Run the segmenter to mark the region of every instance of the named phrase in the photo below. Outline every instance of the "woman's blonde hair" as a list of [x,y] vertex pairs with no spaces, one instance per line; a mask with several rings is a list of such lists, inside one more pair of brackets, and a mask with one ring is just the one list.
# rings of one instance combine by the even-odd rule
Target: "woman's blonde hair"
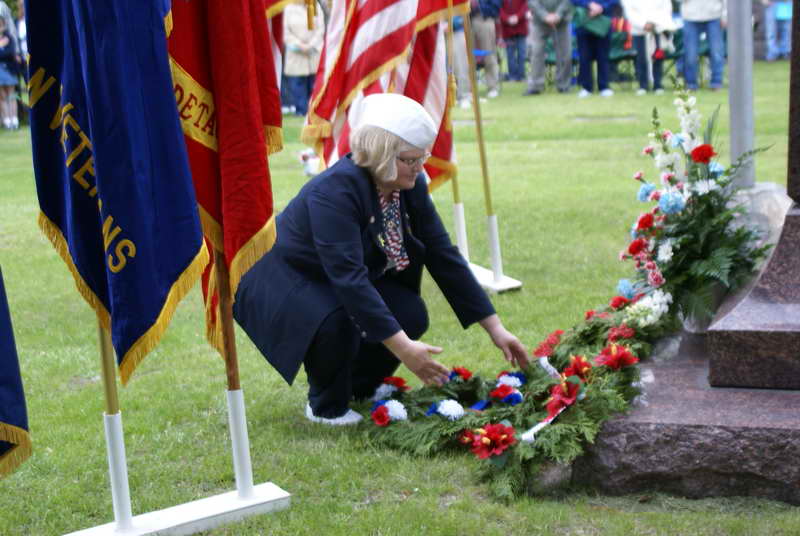
[[418,149],[398,136],[382,128],[372,125],[361,125],[352,131],[349,138],[349,142],[354,163],[369,170],[376,180],[385,183],[394,181],[397,175],[395,159],[400,152]]

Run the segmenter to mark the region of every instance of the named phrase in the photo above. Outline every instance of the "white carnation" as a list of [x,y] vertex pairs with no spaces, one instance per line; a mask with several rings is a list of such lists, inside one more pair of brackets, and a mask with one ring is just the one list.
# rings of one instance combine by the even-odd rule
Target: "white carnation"
[[719,184],[713,180],[701,180],[695,182],[692,186],[693,191],[699,195],[703,195],[707,194],[712,191],[719,190],[720,188]]
[[397,390],[396,386],[389,384],[383,383],[377,387],[375,393],[370,400],[370,401],[374,402],[388,398]]
[[658,262],[662,263],[666,263],[670,261],[673,255],[673,248],[671,240],[667,240],[658,247],[657,258]]
[[441,415],[452,421],[454,421],[462,417],[466,413],[462,405],[456,401],[451,399],[440,401],[437,408],[437,412]]
[[402,403],[396,400],[389,400],[384,404],[387,408],[389,416],[392,421],[396,421],[407,420],[408,417],[406,409]]
[[522,384],[520,379],[514,376],[508,375],[501,375],[497,381],[497,385],[508,385],[514,388],[519,388]]

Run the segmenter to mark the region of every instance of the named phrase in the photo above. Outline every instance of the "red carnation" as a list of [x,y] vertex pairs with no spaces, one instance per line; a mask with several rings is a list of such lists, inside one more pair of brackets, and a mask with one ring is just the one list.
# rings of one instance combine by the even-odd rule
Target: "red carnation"
[[586,310],[584,317],[586,321],[590,320],[591,319],[595,316],[595,311],[593,310],[588,310],[587,312]]
[[466,445],[468,444],[472,444],[474,440],[475,436],[471,429],[466,429],[461,432],[458,438],[459,442]]
[[463,367],[454,367],[452,370],[465,381],[470,379],[472,377],[473,373],[469,370]]
[[653,214],[648,212],[642,215],[638,220],[636,230],[644,230],[648,229],[652,227],[654,223],[654,218]]
[[514,392],[514,388],[506,384],[502,384],[492,391],[490,392],[490,396],[501,400],[510,395]]
[[592,367],[588,360],[584,356],[574,355],[570,357],[570,364],[562,373],[564,377],[575,376],[579,377],[581,380],[585,381],[588,373]]
[[608,337],[608,341],[613,343],[620,339],[629,339],[635,336],[635,330],[624,323],[617,327],[612,327],[609,331]]
[[603,349],[597,357],[595,361],[595,365],[604,365],[614,370],[618,370],[623,367],[632,365],[638,362],[638,358],[626,347],[615,344],[611,344]]
[[632,255],[636,255],[643,251],[648,245],[648,241],[642,238],[639,238],[630,243],[628,249],[628,253]]
[[371,417],[375,424],[379,426],[384,427],[388,425],[390,421],[390,418],[388,408],[384,405],[382,405],[377,408],[371,413]]
[[406,384],[405,380],[401,377],[390,376],[383,379],[383,383],[395,386],[398,390],[402,391],[406,391],[411,388]]
[[560,341],[561,335],[565,332],[562,330],[555,330],[550,334],[546,337],[545,341],[552,346],[556,346]]
[[665,57],[665,53],[663,49],[659,48],[657,48],[654,52],[652,58],[653,56],[653,60],[663,60]]
[[562,408],[573,404],[577,398],[580,389],[580,385],[575,383],[569,382],[562,380],[562,382],[551,387],[551,396],[548,400],[546,406],[548,413],[548,418],[552,418],[556,416]]
[[701,144],[691,151],[691,157],[694,162],[705,164],[708,164],[714,155],[718,154],[714,152],[713,147],[709,144]]
[[615,310],[619,310],[631,302],[631,301],[623,296],[619,295],[613,297],[610,301],[610,307]]
[[492,456],[501,454],[510,446],[516,442],[514,435],[515,431],[513,427],[500,424],[488,424],[482,428],[476,429],[471,450],[479,459],[484,459]]

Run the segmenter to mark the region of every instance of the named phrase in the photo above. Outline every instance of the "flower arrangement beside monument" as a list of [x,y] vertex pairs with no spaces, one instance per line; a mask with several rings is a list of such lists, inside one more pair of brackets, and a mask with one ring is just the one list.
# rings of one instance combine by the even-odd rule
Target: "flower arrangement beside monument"
[[713,288],[734,290],[749,278],[770,246],[757,246],[758,233],[738,222],[744,209],[735,204],[733,178],[751,152],[726,170],[715,160],[716,152],[712,140],[716,111],[700,137],[701,119],[694,97],[680,91],[675,102],[682,129],[677,133],[662,129],[656,109],[653,113],[653,130],[642,153],[652,158],[660,184],[647,181],[642,170],[633,175],[640,184],[637,199],[654,205],[636,219],[631,230],[631,239],[619,259],[634,262],[635,276],[619,281],[616,293],[606,305],[586,311],[583,320],[567,330],[554,330],[532,352],[539,361],[520,372],[503,371],[494,379],[485,379],[462,367],[455,367],[446,385],[403,391],[403,381],[389,377],[379,390],[381,397],[400,400],[403,411],[391,412],[384,400],[374,407],[371,433],[376,441],[422,456],[453,449],[470,450],[482,463],[482,475],[495,498],[508,499],[536,490],[539,473],[548,464],[568,464],[583,453],[587,443],[593,442],[603,423],[618,413],[626,410],[639,393],[639,360],[648,357],[656,340],[679,329],[683,317],[709,318],[713,312]]

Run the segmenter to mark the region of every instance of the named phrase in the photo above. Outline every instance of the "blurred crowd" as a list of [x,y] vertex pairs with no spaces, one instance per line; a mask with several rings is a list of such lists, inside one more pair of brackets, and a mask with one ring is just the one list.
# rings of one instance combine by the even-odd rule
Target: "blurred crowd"
[[[668,70],[681,79],[688,89],[695,90],[703,86],[715,91],[723,87],[726,54],[727,0],[471,0],[468,20],[458,16],[453,19],[454,42],[454,71],[457,83],[457,101],[463,109],[472,106],[465,29],[471,32],[478,77],[489,99],[498,97],[505,81],[525,83],[524,96],[536,96],[551,87],[560,93],[576,93],[581,99],[594,95],[613,97],[612,81],[630,78],[636,85],[635,94],[661,93]],[[287,8],[285,17],[286,55],[286,82],[283,91],[285,112],[305,115],[324,32],[320,24],[312,32],[306,29],[304,6],[301,2]],[[753,3],[754,31],[765,43],[759,59],[774,61],[788,58],[791,51],[792,2],[788,0],[758,0]],[[298,52],[302,61],[302,71],[295,70],[295,56]],[[623,66],[629,66],[631,73],[621,72]]]

